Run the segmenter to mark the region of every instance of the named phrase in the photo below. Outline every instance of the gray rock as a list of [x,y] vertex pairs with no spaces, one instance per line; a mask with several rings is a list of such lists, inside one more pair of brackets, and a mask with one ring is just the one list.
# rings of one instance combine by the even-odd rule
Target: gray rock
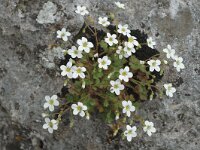
[[[58,0],[44,1],[36,0],[32,1],[26,0],[0,0],[0,107],[0,149],[4,150],[33,149],[41,149],[56,150],[70,149],[75,150],[79,149],[110,150],[114,149],[125,150],[131,149],[146,150],[198,150],[200,146],[200,106],[200,50],[200,0],[194,0],[123,0],[127,7],[125,11],[117,9],[112,0],[94,0],[96,1],[82,0],[77,1],[71,0]],[[59,93],[63,85],[63,80],[60,75],[57,57],[62,57],[56,47],[66,48],[66,45],[60,46],[60,40],[56,39],[56,31],[64,26],[75,36],[83,24],[83,18],[74,12],[77,5],[84,5],[88,8],[93,17],[103,16],[110,11],[114,12],[119,19],[124,23],[128,23],[132,29],[139,29],[156,39],[157,47],[161,51],[168,44],[172,45],[178,55],[183,56],[186,69],[179,74],[172,68],[167,68],[161,84],[168,82],[172,82],[177,88],[176,95],[171,99],[155,100],[146,102],[138,112],[147,117],[145,118],[154,122],[158,132],[151,137],[149,137],[143,133],[131,143],[129,143],[117,137],[109,144],[107,140],[109,128],[100,120],[93,116],[90,121],[77,117],[75,120],[75,126],[70,129],[68,121],[60,126],[60,130],[51,135],[42,129],[43,121],[41,114],[43,110],[44,96]]]
[[57,13],[57,6],[53,3],[49,1],[43,5],[43,8],[39,13],[36,20],[38,23],[42,24],[55,23],[55,22],[60,20],[61,15],[58,11]]

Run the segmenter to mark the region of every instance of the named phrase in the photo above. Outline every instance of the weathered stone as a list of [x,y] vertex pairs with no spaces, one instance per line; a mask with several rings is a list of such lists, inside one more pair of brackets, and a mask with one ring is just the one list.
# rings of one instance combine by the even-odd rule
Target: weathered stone
[[[32,1],[28,0],[0,0],[0,107],[0,149],[4,150],[31,149],[42,149],[55,150],[70,149],[74,150],[79,149],[92,149],[96,150],[115,149],[124,150],[128,149],[149,150],[159,150],[163,149],[168,150],[198,150],[200,146],[199,140],[200,136],[200,88],[200,49],[200,0],[194,0],[124,0],[123,2],[128,7],[125,11],[117,9],[112,0],[97,0],[93,1],[87,0],[81,0],[77,1],[71,0],[36,0]],[[57,61],[57,57],[62,57],[58,47],[65,48],[60,45],[60,40],[56,40],[56,30],[66,27],[74,36],[78,33],[83,24],[83,18],[74,12],[77,5],[85,5],[89,10],[91,15],[95,17],[104,16],[111,11],[120,19],[122,23],[128,23],[132,29],[139,29],[147,33],[155,39],[157,43],[157,48],[161,51],[168,43],[175,49],[177,54],[183,57],[186,68],[180,73],[176,73],[173,68],[168,68],[161,84],[168,82],[173,82],[177,89],[176,95],[171,99],[165,98],[161,101],[157,100],[146,102],[138,112],[150,120],[154,122],[157,129],[157,133],[150,137],[142,133],[130,143],[128,143],[117,136],[110,144],[107,140],[109,128],[94,116],[90,121],[76,117],[74,128],[69,128],[69,124],[67,120],[60,126],[60,129],[52,136],[42,129],[43,121],[41,114],[43,110],[44,96],[59,93],[63,85],[63,81],[60,75]]]

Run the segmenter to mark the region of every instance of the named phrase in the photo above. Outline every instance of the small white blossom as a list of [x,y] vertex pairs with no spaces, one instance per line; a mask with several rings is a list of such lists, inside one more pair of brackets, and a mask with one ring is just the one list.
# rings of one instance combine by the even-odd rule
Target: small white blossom
[[68,54],[73,58],[77,58],[75,57],[79,58],[82,58],[82,56],[83,58],[82,51],[78,49],[74,46],[72,46],[71,49],[68,50]]
[[123,57],[123,47],[122,46],[118,46],[118,50],[117,48],[116,52],[119,56],[119,59],[122,59]]
[[86,69],[85,67],[80,67],[74,66],[72,67],[73,73],[73,78],[76,78],[74,79],[78,78],[78,76],[81,78],[85,78],[85,74],[83,73],[87,70]]
[[52,97],[48,96],[45,96],[46,103],[44,103],[44,109],[49,108],[50,111],[54,111],[54,106],[58,106],[59,105],[59,101],[56,99],[58,98],[57,95],[53,95]]
[[82,84],[82,88],[85,89],[85,85],[86,85],[85,81],[83,80]]
[[89,13],[85,6],[77,6],[77,10],[75,11],[78,15],[79,14],[83,16],[87,14],[89,14]]
[[46,113],[42,113],[42,117],[44,118],[50,116]]
[[170,97],[173,97],[173,93],[177,92],[176,91],[176,90],[173,86],[172,88],[172,84],[170,83],[168,84],[164,84],[164,88],[166,89],[166,95]]
[[114,73],[115,72],[112,72],[108,74],[108,79],[112,78],[111,77]]
[[118,33],[124,34],[122,35],[126,36],[124,35],[130,35],[130,30],[128,29],[128,25],[127,24],[123,25],[119,24],[118,27],[118,31],[117,29]]
[[128,44],[129,46],[128,42],[125,42],[124,45],[125,45],[124,49],[124,53],[125,51],[127,55],[129,56],[133,55],[131,54],[136,52],[136,51],[134,47],[129,47]]
[[118,40],[116,39],[117,35],[116,34],[112,34],[112,35],[109,33],[107,33],[107,37],[105,38],[105,42],[109,44],[110,46],[114,46],[113,45],[118,43]]
[[121,80],[125,80],[123,81],[128,82],[130,77],[131,79],[133,76],[132,72],[128,71],[130,70],[128,66],[127,65],[124,69],[120,69],[119,74],[120,72],[119,79]]
[[111,80],[110,83],[112,87],[110,89],[111,93],[115,93],[116,95],[120,95],[120,91],[124,89],[125,88],[123,84],[122,85],[119,79],[118,79],[115,81]]
[[122,101],[122,105],[124,108],[123,109],[123,113],[126,113],[127,116],[130,117],[132,111],[133,113],[135,111],[135,107],[133,106],[131,101],[130,100],[126,101],[124,101],[126,100]]
[[49,118],[45,118],[45,124],[43,125],[43,129],[48,129],[49,134],[50,133],[53,133],[53,130],[57,130],[58,128],[58,122],[55,120],[54,119],[50,120]]
[[118,50],[117,48],[116,52],[119,56],[119,59],[122,59],[123,57],[128,58],[129,56],[124,50],[122,46],[118,46]]
[[88,41],[85,37],[82,37],[82,39],[78,39],[77,42],[78,46],[79,45],[78,49],[82,51],[84,50],[86,53],[89,53],[91,48],[95,47],[94,46],[93,43],[89,42]]
[[110,22],[109,22],[107,17],[99,17],[98,19],[99,21],[97,22],[105,27],[109,26],[110,24]]
[[65,67],[65,65],[61,65],[60,68],[62,70],[61,74],[62,76],[66,76],[66,74],[68,78],[72,78],[73,73],[72,66],[72,61],[69,61]]
[[184,64],[181,62],[183,62],[183,58],[182,57],[178,57],[176,56],[174,57],[175,61],[173,64],[173,65],[176,69],[179,73],[180,71],[180,70],[185,68]]
[[164,64],[166,64],[167,66],[168,62],[167,60],[163,60]]
[[124,134],[127,138],[127,139],[130,143],[132,139],[133,138],[137,136],[136,130],[137,130],[136,126],[130,127],[132,126],[128,125],[126,127],[126,132],[125,130]]
[[151,48],[153,49],[156,44],[157,43],[153,41],[152,37],[149,37],[147,40],[147,45]]
[[111,64],[111,60],[107,57],[109,56],[105,56],[102,58],[98,58],[98,61],[99,65],[98,63],[99,68],[104,68],[102,69],[107,70],[109,65]]
[[145,64],[145,61],[141,61],[140,59],[140,64]]
[[115,120],[118,120],[119,118],[119,112],[117,112],[115,118]]
[[86,113],[86,119],[89,120],[90,120],[90,115],[87,111]]
[[175,50],[170,47],[172,46],[168,45],[167,44],[167,48],[163,49],[163,52],[165,52],[167,56],[168,59],[171,58],[173,59],[175,54]]
[[150,60],[146,63],[148,63],[150,67],[150,70],[152,73],[155,69],[158,73],[160,71],[160,67],[161,61],[159,60]]
[[97,58],[99,54],[97,52],[95,55],[94,53],[94,57]]
[[78,102],[77,104],[72,104],[71,108],[73,109],[73,113],[74,115],[78,115],[78,114],[82,117],[86,116],[85,115],[85,111],[87,110],[87,106],[85,104],[84,106],[82,102]]
[[125,9],[125,5],[119,2],[115,2],[115,4],[118,8]]
[[138,46],[139,44],[137,40],[136,41],[137,38],[133,36],[132,37],[129,33],[128,38],[128,47],[131,48],[135,46]]
[[151,136],[153,132],[154,134],[156,131],[156,130],[154,126],[153,122],[145,121],[145,126],[143,128],[144,132],[147,132],[148,136]]
[[68,41],[68,37],[71,36],[71,33],[66,31],[66,28],[62,28],[62,29],[57,31],[57,38],[61,38],[65,41]]

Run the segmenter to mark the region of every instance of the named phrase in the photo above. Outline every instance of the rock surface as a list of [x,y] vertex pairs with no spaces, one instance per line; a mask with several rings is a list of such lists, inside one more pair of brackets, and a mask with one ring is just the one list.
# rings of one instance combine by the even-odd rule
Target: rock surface
[[[125,11],[117,10],[112,0],[97,0],[93,1],[87,0],[6,0],[0,0],[0,105],[0,149],[5,150],[16,150],[20,149],[29,150],[35,149],[60,150],[66,149],[67,150],[106,150],[127,150],[131,149],[146,150],[198,150],[200,146],[200,44],[200,0],[123,0],[127,7]],[[59,39],[57,42],[55,33],[60,28],[65,27],[76,36],[83,23],[83,18],[74,12],[77,5],[85,5],[94,17],[102,16],[111,11],[115,12],[123,23],[128,23],[132,29],[139,29],[144,31],[157,40],[157,49],[161,50],[169,44],[176,49],[178,55],[183,56],[186,69],[180,73],[176,73],[173,68],[168,68],[165,76],[162,82],[171,82],[177,87],[177,93],[172,99],[154,100],[144,104],[140,112],[148,119],[154,122],[158,132],[151,137],[144,135],[137,138],[132,142],[128,143],[119,138],[114,139],[111,143],[108,143],[107,138],[108,127],[99,120],[94,118],[89,121],[78,118],[75,121],[75,126],[71,129],[68,124],[53,135],[49,135],[46,131],[42,129],[43,121],[41,114],[43,111],[44,96],[59,93],[63,85],[63,81],[60,75],[57,60],[61,57],[60,48],[51,48],[55,45],[59,46]]]

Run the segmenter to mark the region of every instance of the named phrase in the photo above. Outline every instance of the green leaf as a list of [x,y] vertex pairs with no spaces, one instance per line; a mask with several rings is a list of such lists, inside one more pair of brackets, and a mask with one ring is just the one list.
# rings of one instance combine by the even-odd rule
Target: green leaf
[[104,100],[103,106],[106,107],[110,106],[109,105],[109,104],[108,100]]
[[69,94],[67,94],[66,97],[67,102],[70,102],[71,103],[75,101],[75,97],[73,95]]
[[107,113],[106,118],[106,122],[111,123],[114,121],[115,115],[110,111],[108,112]]
[[140,61],[133,55],[132,55],[129,60],[129,63],[130,67],[134,70],[141,70],[141,71],[146,73],[147,71],[146,70],[146,66],[142,64],[140,64]]
[[148,91],[145,86],[141,85],[139,85],[139,95],[141,100],[147,100],[148,96]]
[[100,45],[105,51],[106,49],[107,51],[108,47],[107,43],[103,40],[101,40]]

